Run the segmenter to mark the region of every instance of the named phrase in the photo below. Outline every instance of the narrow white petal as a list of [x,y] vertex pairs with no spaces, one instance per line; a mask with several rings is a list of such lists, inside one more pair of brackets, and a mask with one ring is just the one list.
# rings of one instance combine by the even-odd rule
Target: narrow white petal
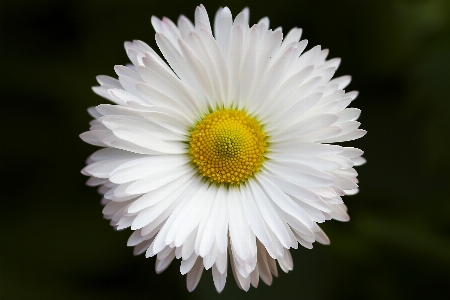
[[149,239],[151,240],[146,240],[139,244],[135,246],[134,250],[133,251],[133,255],[137,256],[145,252],[149,247],[153,241],[153,239]]
[[[217,219],[216,240],[217,246],[220,253],[222,254],[227,252],[228,243],[228,223],[229,225],[228,210],[227,205],[223,205],[223,211],[220,215],[218,221]],[[225,198],[228,198],[228,191],[225,191]]]
[[258,180],[266,192],[274,203],[282,210],[291,215],[295,218],[300,222],[305,225],[306,228],[310,228],[313,226],[313,222],[309,216],[305,211],[300,208],[294,201],[275,185],[269,180],[267,180],[265,176],[261,175],[262,176],[258,176]]
[[219,46],[217,42],[211,35],[207,34],[205,30],[201,30],[199,33],[201,37],[205,47],[207,51],[211,57],[211,62],[215,72],[217,73],[217,82],[213,81],[215,88],[222,99],[227,99],[229,96],[229,90],[230,80],[228,70],[225,59],[226,55],[222,53]]
[[141,229],[141,235],[147,239],[150,238],[154,237],[162,227],[170,214],[172,213],[175,207],[175,206],[179,203],[175,201],[165,210],[150,223],[145,226]]
[[137,180],[141,179],[157,172],[161,172],[164,169],[175,169],[187,163],[188,159],[184,156],[178,155],[172,155],[170,156],[158,156],[148,157],[151,158],[147,162],[143,162],[137,165],[131,166],[127,168],[116,169],[110,173],[110,181],[119,184]]
[[[198,201],[196,205],[192,206],[190,210],[183,210],[179,217],[180,219],[183,218],[182,224],[178,230],[174,242],[177,247],[182,245],[187,237],[201,222],[203,217],[208,215],[213,198],[215,194],[214,189],[210,188],[200,195],[198,195]],[[199,239],[197,237],[196,241]]]
[[332,219],[337,219],[335,220],[346,222],[350,220],[350,218],[344,208],[345,207],[342,203],[342,205],[333,205],[332,208],[333,210],[331,214],[330,215],[334,218]]
[[280,141],[284,141],[288,140],[304,135],[316,132],[331,125],[337,121],[338,117],[333,114],[320,114],[322,115],[317,115],[301,121],[289,127],[283,131],[277,134],[277,136],[273,137],[273,142]]
[[216,266],[218,271],[222,274],[227,272],[227,268],[228,262],[227,258],[228,256],[227,251],[226,249],[223,253],[219,252],[216,258],[215,266]]
[[281,243],[285,248],[289,247],[289,236],[278,215],[274,213],[273,208],[266,194],[264,193],[256,182],[257,181],[249,181],[249,185],[255,197],[256,203],[262,216],[266,222],[266,223],[275,234]]
[[286,273],[292,270],[293,270],[293,262],[292,257],[289,250],[287,249],[285,249],[283,257],[278,259],[278,263],[279,263],[281,269]]
[[[162,92],[172,99],[177,99],[183,106],[192,111],[192,113],[198,112],[201,107],[201,99],[198,99],[198,96],[194,95],[191,89],[187,86],[181,81],[172,74],[164,69],[159,67],[159,64],[155,64],[151,69],[140,67],[138,69],[141,76],[145,81],[146,83]],[[155,36],[158,38],[158,35]]]
[[258,239],[264,245],[269,247],[273,244],[269,233],[267,229],[266,224],[259,211],[255,201],[256,201],[252,192],[248,187],[242,187],[241,191],[246,199],[242,203],[242,207],[244,212],[246,216],[250,227]]
[[156,261],[155,270],[157,274],[159,274],[165,270],[166,270],[175,257],[175,249],[172,249],[170,253],[167,256],[160,260],[158,258]]
[[149,192],[157,189],[175,180],[188,173],[188,172],[192,172],[192,167],[189,165],[185,165],[175,170],[165,170],[151,175],[137,181],[132,184],[127,188],[126,192],[131,195],[132,194],[140,194]]
[[345,87],[349,84],[351,80],[351,76],[347,76],[349,75],[345,76],[342,76],[334,79],[329,82],[329,84],[339,84],[339,89],[345,89]]
[[258,247],[257,253],[257,257],[258,265],[259,275],[263,281],[265,283],[270,286],[272,283],[273,278],[272,277],[267,260],[266,250],[262,244],[258,241],[257,242],[257,249]]
[[364,136],[367,132],[367,131],[361,129],[357,129],[347,134],[346,134],[331,138],[318,141],[318,142],[325,143],[331,143],[348,141],[358,139]]
[[201,242],[199,249],[199,255],[203,257],[207,255],[211,248],[214,242],[217,230],[218,224],[219,226],[218,220],[220,220],[220,214],[224,213],[225,200],[226,202],[225,196],[224,189],[218,189],[217,194],[214,200],[211,211],[209,214],[208,220],[205,226]]
[[256,288],[258,287],[259,279],[259,270],[257,265],[254,270],[251,272],[250,277],[250,281],[252,286]]
[[107,85],[114,86],[120,89],[122,88],[122,87],[119,81],[116,79],[109,76],[104,75],[100,75],[96,77],[97,81],[100,85]]
[[200,257],[199,256],[196,262],[190,272],[188,273],[187,278],[187,288],[189,292],[191,292],[195,289],[197,285],[200,280],[203,270],[202,258]]
[[213,265],[212,270],[212,272],[214,284],[218,293],[221,293],[225,285],[226,281],[227,274],[226,272],[220,273],[217,268],[216,265]]
[[238,286],[245,291],[249,291],[248,290],[250,287],[250,277],[243,277],[237,270],[236,262],[231,252],[230,253],[231,266],[232,268],[233,274],[237,283],[238,283]]
[[321,197],[314,193],[304,188],[303,187],[292,182],[281,178],[277,176],[268,175],[268,178],[281,189],[286,193],[291,195],[295,197],[301,201],[307,204],[326,212],[331,212],[331,207],[327,203],[323,201]]
[[182,176],[181,176],[175,180],[171,183],[149,192],[133,202],[131,206],[127,209],[129,213],[135,213],[145,208],[155,204],[174,192],[182,186],[187,180],[189,185],[195,180],[190,172]]
[[139,212],[134,221],[132,227],[133,230],[141,228],[150,223],[154,221],[159,216],[175,202],[179,202],[181,199],[182,192],[189,186],[185,183],[178,189],[173,193],[167,196],[164,200],[157,203]]
[[353,121],[357,119],[361,113],[361,110],[356,108],[348,108],[338,113],[339,118],[337,122]]
[[182,251],[181,255],[183,260],[186,260],[190,258],[194,252],[195,248],[195,243],[197,234],[197,230],[193,230],[186,239],[182,247]]
[[307,187],[311,186],[312,187],[319,187],[328,186],[335,183],[335,179],[327,178],[320,176],[309,174],[300,170],[289,168],[283,165],[275,163],[271,161],[266,161],[264,167],[276,176],[280,176],[286,180],[291,181],[299,185]]
[[232,26],[232,16],[231,12],[228,7],[224,7],[221,11],[217,13],[217,21],[215,25],[215,37],[222,52],[225,58],[227,56],[228,50],[231,32]]
[[364,164],[365,162],[366,164],[366,160],[362,157],[358,157],[356,158],[352,158],[352,162],[353,162],[355,166],[359,166]]
[[239,74],[241,67],[242,56],[240,52],[244,50],[244,36],[241,27],[237,26],[233,26],[231,35],[230,40],[230,45],[227,58],[227,64],[229,69],[230,79],[230,99],[224,99],[227,101],[224,106],[229,106],[231,103],[231,101],[237,94],[240,81]]
[[330,243],[330,241],[328,237],[322,229],[318,226],[317,225],[316,229],[313,229],[316,239],[319,243],[326,245],[329,245]]
[[185,137],[160,126],[154,123],[142,118],[125,116],[106,116],[101,118],[101,121],[106,127],[114,132],[118,130],[142,131],[163,141],[173,141],[177,142],[184,141]]
[[275,260],[266,253],[267,260],[270,271],[275,277],[278,277],[278,273],[276,264]]
[[[171,67],[180,79],[188,85],[195,91],[199,91],[199,87],[198,84],[193,77],[191,73],[187,67],[183,56],[180,51],[177,40],[174,45],[168,38],[160,34],[156,34],[155,38],[158,45],[165,58]],[[191,31],[190,29],[188,34],[188,32],[184,33],[188,35]],[[201,102],[201,99],[197,100]]]
[[199,196],[203,195],[208,187],[201,181],[200,177],[196,177],[193,182],[189,184],[188,188],[183,197],[183,199],[176,208],[169,218],[161,231],[161,237],[157,239],[157,249],[166,244],[170,244],[174,242],[176,235],[180,227],[183,223],[184,218],[186,214],[185,211],[189,211],[192,207],[196,205]]
[[[213,101],[215,94],[207,71],[201,60],[200,60],[186,42],[180,39],[178,42],[181,52],[185,59],[185,61],[189,69],[197,81],[200,86],[202,90],[202,96],[206,98],[208,102],[210,107],[214,108]],[[193,35],[193,33],[190,34]]]
[[219,253],[216,245],[213,245],[207,255],[203,257],[203,262],[205,270],[209,270],[212,267],[216,260],[217,256]]
[[274,111],[269,115],[266,116],[267,119],[271,121],[278,119],[280,115],[291,109],[293,105],[303,101],[305,95],[306,95],[321,81],[321,77],[314,77],[301,85],[296,89],[288,99],[284,101],[283,105],[278,105],[278,107],[274,107]]
[[108,130],[91,130],[80,134],[80,138],[85,142],[92,145],[97,146],[103,147],[107,146],[103,141],[103,139],[111,135],[112,133]]
[[187,274],[191,270],[198,258],[198,255],[194,254],[193,254],[186,260],[182,260],[181,262],[180,269],[180,273],[183,275]]
[[121,127],[113,131],[113,134],[117,137],[123,140],[137,145],[144,148],[162,153],[173,154],[179,154],[186,153],[186,151],[181,143],[179,144],[169,143],[157,138],[146,131],[141,129]]
[[204,6],[202,4],[196,8],[195,13],[195,25],[196,29],[199,28],[205,28],[211,35],[212,33],[208,15],[206,10]]
[[198,231],[195,244],[195,251],[197,254],[200,253],[200,246],[204,237],[204,234],[205,230],[211,210],[212,206],[215,201],[217,190],[218,189],[211,185],[207,193],[206,202],[201,209],[201,216],[199,216],[200,222],[198,227]]
[[229,196],[227,200],[229,217],[230,223],[229,222],[230,237],[230,241],[235,251],[234,255],[237,256],[243,260],[249,261],[251,259],[251,255],[249,249],[249,230],[248,222],[245,217],[242,210],[241,200],[237,192],[232,189]]

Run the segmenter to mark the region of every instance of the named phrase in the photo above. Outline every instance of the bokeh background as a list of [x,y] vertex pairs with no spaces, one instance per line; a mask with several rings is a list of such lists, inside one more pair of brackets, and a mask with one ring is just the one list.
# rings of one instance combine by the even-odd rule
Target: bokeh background
[[85,186],[85,177],[80,174],[86,159],[96,148],[82,142],[77,136],[88,129],[89,118],[86,108],[106,102],[93,93],[89,87],[96,85],[95,76],[101,74],[115,76],[113,65],[129,63],[122,45],[125,40],[141,39],[156,48],[150,15],[166,16],[174,20],[182,13],[193,19],[194,10],[199,1],[44,0],[40,1],[1,0],[0,5],[1,101],[0,118],[1,122],[0,299],[217,299],[424,299],[445,299],[449,292],[450,268],[450,79],[450,1],[372,1],[368,0],[308,1],[267,0],[251,1],[202,1],[212,17],[219,6],[229,6],[234,15],[246,6],[250,7],[252,25],[268,14],[272,28],[282,26],[285,31],[295,26],[302,27],[310,48],[318,44],[330,49],[330,57],[341,57],[343,61],[336,76],[351,74],[354,78],[348,89],[360,91],[360,95],[352,105],[361,109],[362,128],[368,130],[367,137],[349,144],[364,149],[368,164],[358,168],[361,191],[358,195],[345,198],[352,219],[347,224],[329,220],[323,227],[331,239],[331,246],[316,244],[313,250],[301,249],[293,250],[294,270],[288,274],[281,272],[270,288],[263,283],[246,293],[238,289],[230,271],[224,292],[219,295],[215,292],[210,271],[205,271],[199,285],[193,293],[188,293],[177,261],[159,276],[154,273],[154,258],[134,257],[126,244],[130,229],[115,233],[101,214],[100,197],[94,189]]

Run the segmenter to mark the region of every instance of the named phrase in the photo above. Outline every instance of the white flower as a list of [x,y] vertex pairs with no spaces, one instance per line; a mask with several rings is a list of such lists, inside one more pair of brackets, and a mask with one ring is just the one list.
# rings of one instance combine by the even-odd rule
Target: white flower
[[357,174],[353,167],[365,163],[360,149],[330,144],[360,138],[365,134],[356,120],[361,110],[347,107],[358,94],[342,90],[351,82],[349,76],[331,79],[341,59],[326,60],[328,52],[317,46],[302,54],[307,44],[306,40],[299,41],[302,30],[294,27],[283,40],[282,29],[270,30],[268,18],[264,18],[250,28],[248,24],[249,12],[246,8],[233,20],[229,8],[219,9],[214,20],[214,37],[205,8],[201,5],[195,10],[195,25],[181,15],[176,26],[170,19],[152,17],[157,43],[164,59],[145,43],[138,41],[124,43],[133,66],[115,66],[119,80],[105,76],[97,76],[100,85],[93,90],[115,104],[100,105],[89,110],[94,119],[89,130],[80,136],[88,143],[105,148],[93,153],[82,173],[91,176],[87,185],[100,186],[99,191],[103,195],[104,214],[118,230],[130,227],[134,231],[128,242],[136,255],[146,251],[146,257],[157,256],[156,272],[162,272],[176,258],[181,260],[180,272],[187,275],[187,290],[192,291],[198,283],[204,269],[211,269],[217,292],[223,291],[227,275],[228,258],[238,286],[247,291],[251,284],[256,287],[260,278],[269,286],[277,273],[276,260],[284,272],[292,271],[293,263],[289,250],[300,245],[310,249],[314,240],[327,245],[330,241],[317,224],[330,219],[345,221],[349,219],[341,195],[357,193]]

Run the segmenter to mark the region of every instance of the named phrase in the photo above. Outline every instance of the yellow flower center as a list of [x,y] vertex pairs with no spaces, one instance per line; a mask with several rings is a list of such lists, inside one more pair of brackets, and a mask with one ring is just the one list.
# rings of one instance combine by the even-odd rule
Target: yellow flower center
[[259,171],[260,167],[264,160],[264,154],[266,150],[265,134],[257,121],[242,111],[231,109],[222,109],[209,114],[200,121],[191,132],[190,148],[189,152],[192,160],[198,167],[200,173],[204,176],[208,177],[210,181],[220,183],[239,184],[245,181],[249,177]]

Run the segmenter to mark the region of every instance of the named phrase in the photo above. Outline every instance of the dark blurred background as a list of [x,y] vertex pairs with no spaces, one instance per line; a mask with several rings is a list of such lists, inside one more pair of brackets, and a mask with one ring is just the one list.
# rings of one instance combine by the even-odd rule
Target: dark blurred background
[[115,76],[113,65],[129,63],[122,45],[125,40],[140,39],[156,47],[150,16],[166,16],[175,21],[180,13],[193,19],[195,6],[201,1],[139,1],[73,0],[11,1],[2,0],[0,4],[1,102],[0,118],[1,122],[0,295],[0,299],[272,299],[446,299],[450,275],[450,120],[450,1],[355,1],[282,1],[202,1],[211,17],[220,6],[229,6],[234,16],[245,6],[249,6],[251,24],[268,15],[273,29],[281,25],[285,32],[295,26],[302,27],[310,48],[318,44],[331,50],[329,56],[343,59],[336,76],[351,74],[354,79],[347,90],[360,90],[360,95],[351,106],[362,108],[362,128],[368,130],[367,137],[348,144],[364,149],[368,164],[358,168],[361,191],[358,195],[345,197],[352,220],[348,223],[329,221],[322,226],[331,239],[331,246],[316,244],[313,250],[301,249],[291,251],[294,259],[294,271],[288,274],[281,272],[270,288],[263,283],[246,293],[238,289],[230,271],[224,292],[219,295],[215,292],[210,271],[205,271],[199,285],[193,293],[186,292],[185,277],[179,274],[179,261],[175,261],[163,274],[155,275],[154,258],[134,257],[126,242],[131,231],[114,232],[101,214],[100,197],[93,188],[85,187],[86,178],[79,173],[95,147],[83,143],[77,136],[88,129],[88,107],[107,102],[90,91],[90,87],[96,85],[95,76],[101,74]]

